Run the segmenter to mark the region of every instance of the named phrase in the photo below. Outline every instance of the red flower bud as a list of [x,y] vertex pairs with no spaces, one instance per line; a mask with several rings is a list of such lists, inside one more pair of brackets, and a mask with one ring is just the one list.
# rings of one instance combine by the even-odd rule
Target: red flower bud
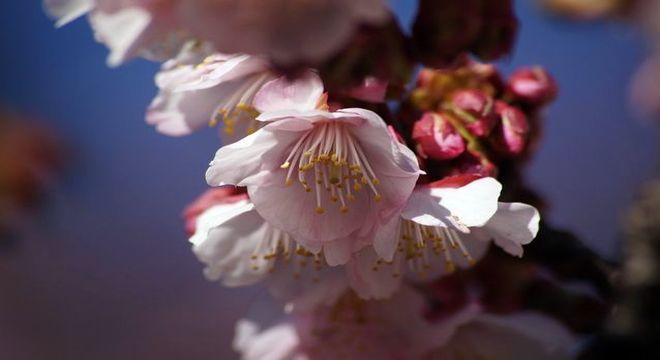
[[414,124],[412,136],[413,140],[417,143],[417,149],[420,156],[424,158],[428,157],[437,160],[446,160],[455,158],[464,152],[466,147],[465,141],[450,122],[442,115],[437,113],[427,112]]
[[557,85],[554,79],[546,70],[541,67],[534,67],[517,70],[510,78],[507,85],[507,90],[519,100],[526,103],[536,106],[547,104],[556,97],[558,90]]
[[477,137],[483,137],[488,136],[496,123],[497,117],[494,111],[494,100],[484,92],[476,89],[470,90],[462,90],[455,93],[452,97],[451,102],[453,111],[463,122],[468,130]]
[[504,154],[511,155],[517,155],[523,152],[527,143],[529,132],[529,126],[527,118],[525,114],[517,108],[503,102],[498,101],[495,106],[495,112],[499,115],[500,121],[495,131],[495,136],[493,140],[493,144],[495,148]]

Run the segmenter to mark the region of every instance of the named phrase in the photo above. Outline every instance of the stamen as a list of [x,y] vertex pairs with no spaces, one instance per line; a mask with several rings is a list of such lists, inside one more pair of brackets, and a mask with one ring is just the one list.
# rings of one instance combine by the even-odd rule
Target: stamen
[[[278,263],[281,262],[285,265],[292,266],[291,273],[294,278],[301,278],[309,272],[306,268],[310,259],[313,259],[314,268],[314,272],[308,280],[314,281],[318,281],[319,277],[318,272],[322,269],[321,254],[314,254],[295,242],[288,234],[280,230],[273,228],[269,228],[264,237],[256,246],[250,257],[252,271],[260,271],[263,269],[270,273],[274,272]],[[295,261],[290,261],[292,256],[295,256]],[[295,250],[291,249],[294,244],[296,245]]]
[[[401,266],[403,261],[406,261],[408,269],[423,278],[428,276],[428,271],[439,265],[444,263],[444,270],[449,273],[456,271],[455,255],[459,254],[464,257],[468,265],[475,265],[475,260],[469,252],[462,238],[456,230],[443,227],[424,226],[408,220],[402,220],[399,229],[399,243],[391,265],[392,276],[396,278],[401,275]],[[384,260],[378,260],[372,267],[372,271],[380,271],[384,264]]]
[[[315,212],[319,214],[325,213],[325,204],[338,202],[338,210],[342,213],[349,212],[348,200],[355,200],[357,192],[361,190],[363,184],[369,187],[373,200],[377,202],[383,199],[377,188],[379,182],[373,169],[365,153],[348,129],[351,125],[337,121],[326,121],[315,124],[314,128],[305,133],[292,147],[280,168],[288,170],[284,183],[290,186],[293,182],[292,173],[297,166],[298,174],[297,179],[305,191],[315,193]],[[314,186],[308,183],[307,172],[313,169],[314,173]]]

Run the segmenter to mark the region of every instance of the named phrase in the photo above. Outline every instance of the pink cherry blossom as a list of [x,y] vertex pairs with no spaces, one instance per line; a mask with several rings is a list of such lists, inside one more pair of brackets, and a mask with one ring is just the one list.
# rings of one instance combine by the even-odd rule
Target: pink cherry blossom
[[247,360],[268,358],[273,360],[286,359],[393,359],[416,359],[433,348],[432,338],[434,334],[432,324],[423,317],[424,300],[420,294],[411,288],[405,288],[389,300],[364,302],[349,292],[332,305],[319,307],[310,312],[294,314],[292,318],[286,319],[272,327],[260,331],[256,322],[248,320],[239,322],[234,343],[235,349]]
[[206,126],[213,126],[222,121],[222,133],[225,137],[223,143],[227,143],[255,131],[260,124],[254,119],[258,114],[251,104],[262,85],[276,77],[270,70],[267,62],[260,58],[246,55],[225,55],[214,52],[207,43],[191,42],[186,45],[177,57],[164,63],[161,70],[156,76],[156,83],[160,91],[149,107],[146,117],[148,123],[154,125],[159,132],[172,136],[187,135]]
[[278,63],[289,64],[299,62],[310,62],[315,63],[334,55],[350,38],[361,24],[382,24],[389,16],[386,0],[272,0],[266,1],[244,0],[197,0],[182,2],[181,14],[187,27],[197,36],[213,43],[218,50],[229,53],[261,54]]
[[288,233],[308,249],[322,249],[327,261],[331,266],[346,263],[352,253],[371,243],[376,229],[400,212],[412,190],[420,172],[415,156],[409,149],[392,139],[383,120],[376,114],[368,110],[353,108],[330,112],[323,109],[321,93],[323,89],[320,79],[312,72],[306,77],[294,82],[278,79],[266,84],[255,100],[255,107],[263,113],[256,119],[268,123],[255,133],[233,144],[227,145],[219,149],[206,174],[207,182],[213,186],[232,184],[246,187],[258,213],[273,226]]
[[44,0],[44,4],[48,12],[58,19],[56,25],[61,26],[83,15],[87,14],[97,40],[105,45],[111,50],[107,61],[110,66],[117,66],[134,57],[143,57],[155,60],[163,60],[173,57],[179,50],[184,43],[192,37],[180,21],[179,10],[181,0]]
[[380,25],[390,17],[385,0],[271,0],[267,1],[239,0],[44,0],[49,13],[58,19],[57,25],[62,25],[86,13],[99,41],[107,45],[111,52],[108,61],[110,65],[118,65],[133,57],[141,56],[158,60],[171,57],[186,40],[197,39],[210,42],[216,49],[224,53],[241,53],[266,56],[270,60],[285,64],[322,61],[338,51],[362,24]]
[[[537,234],[540,218],[538,211],[532,206],[520,203],[498,203],[501,186],[494,178],[482,178],[451,188],[450,180],[417,187],[399,217],[394,219],[380,228],[373,244],[374,252],[360,251],[349,264],[349,276],[352,287],[363,297],[384,298],[397,289],[405,270],[410,269],[423,279],[453,272],[457,267],[464,268],[471,266],[485,254],[491,241],[513,256],[522,256],[522,245],[530,243]],[[468,181],[470,177],[462,177]]]
[[[344,271],[339,268],[329,268],[319,253],[315,254],[300,245],[288,234],[271,226],[255,211],[254,206],[245,193],[237,195],[233,192],[222,191],[231,187],[221,187],[222,192],[201,197],[185,214],[195,216],[195,231],[190,239],[195,254],[206,266],[204,273],[209,280],[220,281],[223,285],[231,287],[251,285],[264,281],[271,292],[277,299],[284,301],[291,310],[308,309],[319,305],[333,302],[348,289],[348,284]],[[207,206],[202,211],[199,206]]]

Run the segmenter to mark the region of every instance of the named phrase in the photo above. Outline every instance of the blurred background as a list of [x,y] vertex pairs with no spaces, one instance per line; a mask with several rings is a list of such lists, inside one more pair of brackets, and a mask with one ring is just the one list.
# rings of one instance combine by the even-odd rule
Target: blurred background
[[[0,1],[0,108],[22,114],[28,121],[48,127],[64,146],[65,168],[56,182],[50,185],[37,210],[17,223],[0,251],[0,359],[230,359],[236,357],[231,349],[234,322],[248,311],[254,300],[268,295],[258,288],[226,289],[203,278],[200,265],[190,251],[180,216],[181,209],[205,189],[204,170],[219,144],[214,129],[183,138],[169,138],[158,134],[143,121],[144,111],[156,91],[152,78],[159,65],[139,60],[115,70],[105,66],[106,49],[95,42],[86,21],[78,21],[57,31],[38,1]],[[561,95],[548,111],[543,145],[527,171],[529,181],[551,204],[548,222],[575,232],[593,249],[610,260],[619,258],[620,218],[641,184],[653,175],[659,160],[656,129],[635,116],[628,103],[628,82],[646,53],[642,36],[624,24],[602,23],[575,24],[548,17],[531,1],[517,1],[518,15],[522,24],[515,54],[500,63],[505,73],[518,66],[541,64],[557,78]],[[403,26],[409,23],[415,11],[409,0],[391,1]],[[11,158],[21,154],[3,154]]]

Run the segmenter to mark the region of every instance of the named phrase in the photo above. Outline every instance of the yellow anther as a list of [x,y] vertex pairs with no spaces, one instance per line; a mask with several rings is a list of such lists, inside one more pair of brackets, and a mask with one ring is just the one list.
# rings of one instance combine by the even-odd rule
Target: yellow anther
[[378,194],[377,193],[374,197],[374,201],[376,202],[380,202],[382,199],[382,195]]
[[379,185],[380,183],[379,179],[377,178],[373,178],[372,180],[372,184],[375,185]]
[[340,208],[340,212],[343,213],[348,213],[349,209],[347,206],[343,206],[341,207]]
[[[316,213],[320,215],[320,214],[324,214],[325,210],[325,209],[321,207],[317,207],[315,210]],[[311,189],[310,190],[311,192]]]
[[456,270],[455,265],[452,261],[447,261],[445,266],[446,270],[448,273],[452,273]]
[[280,168],[284,169],[288,169],[290,166],[291,165],[290,162],[286,161],[288,162],[283,163],[280,167]]

